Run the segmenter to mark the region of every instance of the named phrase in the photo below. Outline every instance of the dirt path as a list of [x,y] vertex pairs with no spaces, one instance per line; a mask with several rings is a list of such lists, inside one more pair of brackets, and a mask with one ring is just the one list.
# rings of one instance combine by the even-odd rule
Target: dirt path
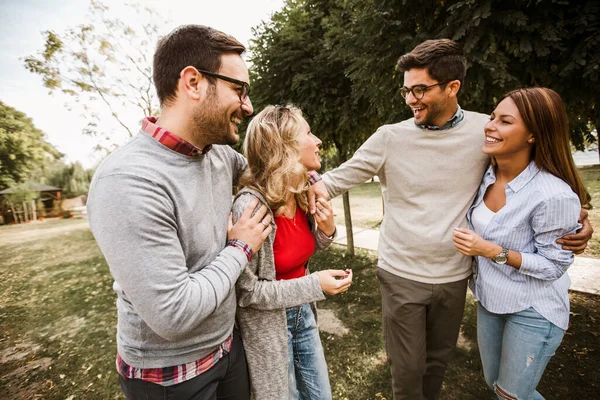
[[23,243],[30,241],[34,241],[42,237],[50,235],[56,236],[56,235],[77,230],[89,229],[88,219],[79,219],[67,224],[58,224],[52,227],[40,227],[34,230],[23,228],[25,227],[29,227],[30,224],[53,224],[56,222],[33,222],[22,226],[17,225],[6,228],[0,231],[0,245],[7,245]]

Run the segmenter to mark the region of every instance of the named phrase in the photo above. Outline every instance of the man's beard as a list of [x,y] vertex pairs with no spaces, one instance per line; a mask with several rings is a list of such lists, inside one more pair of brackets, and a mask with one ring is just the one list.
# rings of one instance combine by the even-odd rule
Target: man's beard
[[428,110],[426,117],[420,124],[423,125],[432,126],[436,125],[435,120],[444,112],[445,108],[445,102],[441,101],[427,106]]
[[231,145],[236,144],[240,138],[231,131],[231,117],[221,103],[216,95],[216,86],[210,86],[207,92],[208,96],[198,107],[192,117],[195,136],[202,137],[204,142],[211,144],[226,144]]

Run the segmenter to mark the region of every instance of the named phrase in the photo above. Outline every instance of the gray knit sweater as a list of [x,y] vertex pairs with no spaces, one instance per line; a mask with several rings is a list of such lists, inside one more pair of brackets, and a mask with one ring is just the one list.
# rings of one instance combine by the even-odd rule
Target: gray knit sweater
[[[288,398],[288,354],[286,308],[314,302],[325,298],[316,273],[292,280],[276,280],[273,250],[276,227],[272,220],[273,231],[265,241],[259,252],[255,253],[237,281],[236,290],[238,301],[237,318],[245,348],[254,400],[282,400]],[[235,222],[254,198],[258,198],[262,204],[268,205],[261,194],[253,190],[245,188],[236,196],[233,206],[233,218]],[[328,237],[318,229],[313,217],[309,215],[309,223],[315,237],[317,248],[322,249],[328,247],[333,239]]]
[[189,157],[171,150],[141,131],[128,143],[107,157],[95,173],[90,189],[87,207],[91,229],[106,259],[115,282],[113,287],[117,294],[118,325],[117,330],[118,353],[127,363],[137,368],[157,368],[177,365],[197,360],[211,353],[232,333],[236,308],[234,284],[248,260],[242,250],[225,246],[232,196],[232,185],[246,166],[245,159],[228,146],[214,146],[206,155]]

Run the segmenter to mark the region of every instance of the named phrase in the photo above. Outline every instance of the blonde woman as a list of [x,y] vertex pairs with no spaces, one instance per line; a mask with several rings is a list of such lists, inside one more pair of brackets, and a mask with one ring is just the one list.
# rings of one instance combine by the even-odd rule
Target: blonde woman
[[234,223],[254,199],[259,199],[259,208],[263,203],[271,210],[273,230],[238,279],[236,287],[238,306],[237,316],[248,362],[252,391],[255,400],[310,399],[332,399],[327,368],[317,327],[314,302],[325,298],[324,293],[337,294],[347,290],[353,280],[351,270],[327,270],[309,274],[307,264],[315,249],[328,247],[336,232],[332,210],[328,202],[321,198],[317,199],[317,211],[314,217],[308,212],[307,188],[308,172],[321,168],[319,154],[321,142],[311,131],[300,110],[296,107],[268,106],[250,122],[244,144],[244,151],[248,161],[248,167],[240,181],[243,188],[235,198],[233,206]]

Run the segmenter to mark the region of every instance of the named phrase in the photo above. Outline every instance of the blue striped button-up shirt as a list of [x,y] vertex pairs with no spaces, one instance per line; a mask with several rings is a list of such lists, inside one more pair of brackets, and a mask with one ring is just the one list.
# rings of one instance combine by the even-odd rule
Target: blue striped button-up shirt
[[[476,297],[488,311],[500,314],[514,313],[532,307],[547,320],[564,330],[568,328],[569,312],[569,302],[568,291],[570,280],[566,270],[572,264],[574,257],[572,252],[563,250],[555,241],[564,235],[576,232],[581,226],[578,222],[581,207],[578,197],[567,183],[544,170],[540,170],[532,160],[525,170],[509,183],[505,185],[506,203],[494,216],[483,232],[476,232],[485,239],[509,249],[521,252],[522,262],[520,270],[507,265],[500,265],[485,257],[477,257],[477,270],[475,284],[470,286]],[[468,214],[469,223],[474,208],[481,203],[487,189],[496,179],[493,166],[490,166],[485,174],[476,199]]]

